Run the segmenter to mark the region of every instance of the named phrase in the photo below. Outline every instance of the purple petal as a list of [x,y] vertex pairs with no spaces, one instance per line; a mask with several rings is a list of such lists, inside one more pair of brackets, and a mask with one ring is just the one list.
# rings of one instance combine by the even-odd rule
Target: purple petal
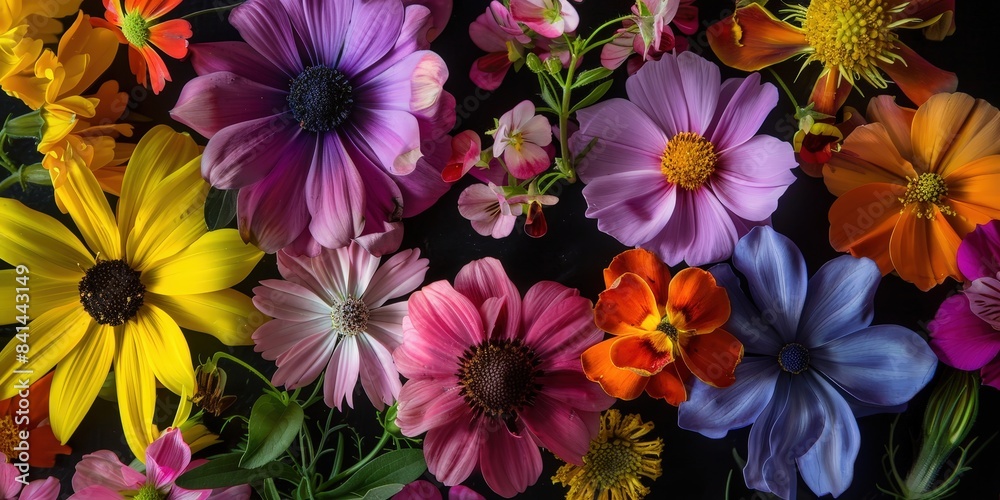
[[310,66],[323,65],[329,67],[335,67],[345,43],[345,37],[357,2],[353,0],[332,2],[323,1],[296,0],[284,3],[288,17],[306,52]]
[[345,246],[355,237],[361,234],[364,226],[365,192],[365,185],[354,162],[347,154],[339,137],[331,132],[318,144],[306,182],[306,203],[312,218],[309,225],[310,232],[321,245],[328,248],[337,248]]
[[185,85],[181,92],[176,105],[170,112],[172,118],[191,127],[200,134],[210,139],[221,130],[228,126],[279,115],[287,109],[286,92],[274,89],[230,72],[216,72],[211,74],[194,78]]
[[774,85],[767,83],[760,85],[760,73],[752,73],[743,79],[729,79],[724,84],[712,124],[712,130],[706,132],[706,136],[710,137],[710,142],[721,152],[743,144],[752,138],[760,128],[767,116],[776,107],[778,100],[778,93]]
[[626,87],[629,99],[654,119],[661,129],[670,137],[682,132],[692,132],[705,136],[712,122],[720,93],[720,73],[716,65],[691,52],[684,52],[677,56],[667,53],[658,61],[650,61],[627,80]]
[[815,348],[869,326],[874,316],[874,296],[882,275],[876,263],[868,258],[856,258],[845,254],[827,262],[820,269],[809,281],[807,296],[803,310],[798,340],[810,348]]
[[421,480],[416,480],[404,486],[402,490],[391,498],[393,500],[442,500],[441,494],[437,487],[427,481]]
[[299,151],[309,147],[311,138],[290,118],[290,114],[279,114],[237,123],[216,131],[206,147],[202,161],[202,174],[213,187],[221,189],[233,189],[244,188],[260,181],[278,166],[289,162],[289,156],[296,156]]
[[[338,69],[353,77],[369,69],[390,52],[401,33],[404,19],[404,8],[400,0],[371,0],[355,3],[340,59],[337,65]],[[326,36],[325,26],[319,24],[318,29],[322,30],[316,36]],[[373,68],[376,72],[384,68]],[[378,25],[378,29],[371,28]]]
[[183,472],[190,462],[191,456],[190,448],[184,440],[180,430],[176,428],[166,432],[151,444],[146,451],[146,477],[154,483],[158,489],[171,485],[178,476]]
[[369,158],[387,172],[397,175],[407,175],[413,171],[422,154],[420,150],[420,134],[418,120],[410,112],[391,110],[381,110],[373,111],[362,109],[356,109],[344,135],[350,135],[350,140],[363,151],[370,153]]
[[708,189],[702,188],[693,191],[675,187],[676,199],[673,213],[662,230],[643,246],[656,252],[667,264],[673,266],[685,260],[689,266],[697,266],[727,259],[731,255],[739,237],[731,216],[718,199]]
[[[598,227],[601,231],[614,237],[626,246],[635,246],[645,244],[663,233],[665,227],[675,212],[679,189],[667,182],[659,171],[640,171],[636,170],[618,173],[592,179],[584,188],[583,193],[588,205],[586,217],[598,220]],[[622,193],[631,193],[624,197]]]
[[538,480],[542,470],[542,458],[538,447],[528,435],[516,436],[511,435],[504,426],[489,430],[486,434],[485,444],[481,449],[479,459],[483,477],[492,490],[502,496],[509,498],[523,492]]
[[747,357],[736,367],[736,382],[728,388],[714,388],[696,380],[688,393],[688,400],[678,407],[678,426],[684,429],[698,432],[707,437],[716,439],[724,437],[728,431],[744,427],[753,423],[772,399],[780,367],[773,357]]
[[1000,389],[1000,358],[995,358],[981,369],[981,376],[983,384],[990,386],[996,389]]
[[292,243],[307,229],[310,219],[304,192],[309,169],[303,167],[311,158],[314,147],[301,147],[290,155],[282,158],[266,177],[257,183],[241,189],[237,197],[237,213],[240,232],[244,240],[252,243],[268,253],[276,252]]
[[463,485],[456,485],[449,490],[448,495],[448,500],[487,500],[483,496],[470,488]]
[[754,137],[745,143],[720,153],[717,168],[709,180],[712,190],[727,209],[742,218],[754,221],[766,220],[777,208],[779,198],[794,181],[796,176],[790,170],[798,165],[790,144],[772,137],[763,135]]
[[964,292],[969,302],[972,312],[982,320],[988,324],[995,330],[1000,330],[1000,280],[992,277],[983,277],[975,280]]
[[661,157],[666,147],[667,139],[663,131],[649,117],[633,103],[623,99],[608,100],[580,110],[577,114],[581,129],[571,136],[571,151],[580,152],[594,139],[598,140],[578,166],[578,172],[582,180],[588,184],[599,177],[634,170],[654,172],[660,175]]
[[1000,332],[996,331],[972,312],[965,294],[958,294],[950,297],[943,302],[928,327],[930,331],[930,345],[933,350],[945,364],[963,370],[974,370],[982,368],[1000,353]]
[[767,314],[761,313],[743,292],[741,282],[729,264],[720,264],[708,269],[715,278],[718,285],[726,288],[730,302],[731,312],[729,319],[723,328],[734,335],[743,343],[746,353],[767,355],[773,357],[777,355],[784,344],[781,340],[781,336],[774,330],[772,325],[776,317],[771,311]]
[[234,9],[229,16],[229,21],[240,33],[243,39],[255,50],[263,56],[274,66],[280,69],[290,79],[296,77],[304,71],[303,59],[299,52],[296,32],[289,18],[287,10],[280,0],[256,0],[251,2],[247,2]]
[[436,479],[448,486],[453,486],[461,483],[467,479],[476,467],[485,438],[481,419],[471,417],[471,413],[467,413],[468,420],[456,422],[446,428],[435,428],[428,431],[424,441],[424,454],[429,472],[434,475]]
[[230,72],[274,89],[287,92],[290,85],[290,78],[257,52],[245,42],[231,41],[193,44],[189,47],[192,65],[198,75],[202,76],[217,72]]
[[737,243],[733,257],[734,266],[746,277],[754,302],[761,311],[773,317],[772,326],[780,334],[783,344],[795,341],[799,320],[807,294],[807,277],[805,263],[801,253],[791,240],[766,226],[753,229]]
[[357,338],[352,336],[341,337],[337,346],[334,350],[327,366],[324,381],[324,400],[328,407],[342,410],[342,403],[346,397],[347,406],[353,408],[353,392],[358,380],[360,371],[360,356]]
[[821,404],[808,383],[803,379],[809,374],[795,378],[786,374],[779,377],[771,403],[762,411],[750,432],[747,463],[744,469],[745,482],[750,488],[773,493],[782,498],[794,498],[797,483],[796,460],[806,452],[821,436],[824,423]]
[[817,401],[821,405],[820,410],[824,423],[821,435],[808,451],[797,459],[797,464],[804,481],[817,496],[831,495],[839,497],[850,485],[853,479],[854,466],[860,446],[860,433],[852,409],[836,390],[820,377],[813,377],[806,379],[811,391],[818,395]]
[[1000,235],[1000,222],[992,221],[986,224],[977,226],[975,230],[965,236],[962,243],[959,247],[957,255],[958,267],[968,282],[985,276],[994,277],[1000,272]]
[[367,335],[357,335],[357,339],[360,357],[360,378],[363,390],[376,409],[380,410],[385,407],[380,403],[391,404],[397,399],[400,391],[401,384],[398,372],[394,364],[391,353],[381,344],[370,340]]
[[879,325],[853,332],[816,348],[809,348],[810,365],[820,372],[849,394],[864,403],[889,406],[906,403],[931,380],[937,364],[937,358],[923,339],[915,333],[903,327],[895,325]]

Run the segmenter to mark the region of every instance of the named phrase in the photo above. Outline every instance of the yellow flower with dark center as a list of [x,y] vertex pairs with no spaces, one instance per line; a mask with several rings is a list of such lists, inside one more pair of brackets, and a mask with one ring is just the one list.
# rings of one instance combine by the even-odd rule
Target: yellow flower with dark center
[[567,463],[560,468],[552,479],[554,484],[568,485],[567,500],[590,500],[596,498],[600,500],[625,500],[645,498],[650,489],[641,482],[642,477],[656,480],[662,473],[660,457],[663,447],[662,439],[639,440],[652,431],[654,426],[652,422],[643,422],[638,415],[630,414],[623,418],[618,410],[610,409],[602,417],[600,433],[591,443],[588,453],[583,457],[584,465],[580,466]]
[[[68,212],[83,235],[83,242],[58,221],[10,199],[0,199],[0,260],[24,268],[31,305],[24,316],[12,307],[0,310],[0,324],[27,323],[31,349],[25,354],[16,337],[0,353],[0,400],[14,395],[19,379],[33,380],[55,367],[50,399],[52,432],[65,444],[88,411],[113,365],[121,419],[128,444],[137,457],[145,457],[145,449],[159,434],[153,417],[157,382],[182,398],[174,426],[186,419],[195,389],[195,376],[188,345],[180,327],[211,334],[227,345],[251,345],[250,335],[262,319],[247,296],[228,288],[244,279],[263,255],[258,249],[244,244],[235,229],[208,231],[204,219],[204,203],[210,186],[201,178],[199,148],[189,136],[158,125],[139,142],[124,176],[122,191],[115,215],[93,174],[70,146],[62,157],[65,181],[59,190]],[[15,304],[15,286],[0,286],[0,303]],[[0,271],[0,283],[15,283],[15,269]]]

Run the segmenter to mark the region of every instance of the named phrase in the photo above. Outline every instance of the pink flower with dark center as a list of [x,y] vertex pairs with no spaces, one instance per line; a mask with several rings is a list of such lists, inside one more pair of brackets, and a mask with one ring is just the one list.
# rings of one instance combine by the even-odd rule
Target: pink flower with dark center
[[501,116],[494,136],[493,155],[504,160],[508,171],[517,179],[528,179],[545,171],[550,165],[550,157],[544,146],[552,144],[552,128],[545,116],[535,114],[535,106],[531,101],[525,100]]
[[579,361],[583,350],[601,340],[603,333],[594,326],[591,302],[574,290],[553,282],[539,282],[530,288],[523,299],[497,259],[487,258],[469,263],[457,274],[454,286],[444,280],[433,283],[412,294],[403,324],[403,342],[393,355],[401,374],[408,379],[400,392],[397,423],[406,436],[425,434],[424,453],[430,473],[450,487],[465,481],[478,465],[488,485],[501,496],[511,497],[536,482],[542,470],[541,445],[565,461],[582,465],[582,458],[599,428],[600,413],[614,402],[598,385],[587,381]]
[[335,251],[326,248],[316,257],[293,256],[284,251],[277,253],[278,270],[286,280],[265,280],[255,288],[253,302],[264,313],[274,318],[260,326],[252,336],[258,350],[266,360],[275,360],[278,368],[271,379],[274,384],[293,389],[310,384],[324,371],[324,401],[331,408],[341,409],[344,399],[353,409],[353,393],[359,378],[364,392],[375,407],[380,409],[396,400],[401,384],[391,354],[401,341],[401,321],[406,312],[406,301],[386,302],[406,295],[421,285],[428,268],[428,260],[419,258],[419,251],[415,249],[401,251],[380,265],[380,260],[356,242]]
[[576,30],[579,23],[579,15],[573,6],[566,0],[510,0],[510,12],[515,20],[522,23],[543,37],[553,39]]

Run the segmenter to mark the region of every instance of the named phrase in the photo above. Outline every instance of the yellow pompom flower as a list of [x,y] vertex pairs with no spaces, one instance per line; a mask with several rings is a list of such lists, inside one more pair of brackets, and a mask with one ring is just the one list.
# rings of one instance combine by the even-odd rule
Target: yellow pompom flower
[[[250,335],[263,320],[248,297],[229,288],[245,278],[264,254],[243,242],[235,229],[208,231],[204,218],[204,204],[209,188],[200,173],[200,149],[190,137],[159,125],[146,134],[136,147],[124,176],[122,191],[115,215],[93,174],[71,147],[64,152],[65,183],[58,189],[69,213],[83,237],[83,242],[57,220],[9,199],[0,199],[0,259],[18,268],[0,271],[0,304],[27,304],[23,312],[11,307],[0,309],[0,323],[27,326],[29,351],[25,352],[20,339],[14,338],[0,353],[0,400],[14,395],[20,380],[33,381],[55,367],[50,399],[52,428],[55,437],[65,444],[88,411],[113,365],[121,419],[128,445],[140,460],[160,432],[153,423],[157,382],[182,398],[175,426],[186,419],[196,382],[189,347],[180,327],[211,334],[227,345],[252,345]],[[15,293],[30,295],[30,302],[16,302]]]
[[652,422],[642,422],[640,415],[630,414],[623,418],[619,410],[611,409],[603,414],[599,435],[591,442],[589,450],[583,458],[584,466],[564,464],[552,479],[554,484],[568,485],[567,500],[593,500],[595,496],[599,500],[627,500],[644,498],[649,492],[649,488],[641,483],[642,476],[656,480],[662,473],[660,457],[663,447],[662,439],[639,440],[652,431],[654,426]]

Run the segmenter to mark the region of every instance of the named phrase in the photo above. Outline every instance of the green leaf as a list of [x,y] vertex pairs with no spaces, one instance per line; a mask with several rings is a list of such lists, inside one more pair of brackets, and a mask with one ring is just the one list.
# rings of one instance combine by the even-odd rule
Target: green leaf
[[255,403],[251,411],[249,423],[247,447],[239,463],[240,467],[250,469],[262,466],[274,460],[286,451],[297,435],[302,425],[304,417],[302,407],[295,401],[290,401],[286,404],[272,394],[266,392]]
[[208,489],[221,488],[241,485],[269,478],[282,478],[298,482],[298,475],[290,466],[282,462],[274,461],[257,468],[248,469],[240,467],[241,453],[230,453],[213,459],[208,462],[181,475],[174,483],[185,489]]
[[363,497],[372,490],[383,486],[407,484],[419,478],[426,470],[426,464],[423,457],[423,451],[419,449],[403,449],[388,452],[376,458],[361,468],[336,489],[320,494],[318,498],[351,498],[351,493],[356,497]]
[[549,107],[556,110],[561,109],[561,106],[557,102],[553,94],[549,83],[544,75],[539,74],[539,83],[541,91],[541,98]]
[[578,88],[609,77],[614,71],[601,67],[584,71],[580,73],[573,85],[572,88]]
[[227,227],[236,215],[238,190],[222,190],[212,187],[209,192],[205,204],[205,219],[209,230],[214,230]]
[[572,108],[570,112],[572,113],[591,105],[599,101],[603,97],[613,84],[613,81],[606,81],[598,86],[589,94]]
[[388,500],[394,495],[402,490],[405,485],[401,484],[389,484],[370,489],[362,498],[365,500]]
[[273,478],[267,478],[264,482],[262,495],[265,500],[280,500],[280,496]]

